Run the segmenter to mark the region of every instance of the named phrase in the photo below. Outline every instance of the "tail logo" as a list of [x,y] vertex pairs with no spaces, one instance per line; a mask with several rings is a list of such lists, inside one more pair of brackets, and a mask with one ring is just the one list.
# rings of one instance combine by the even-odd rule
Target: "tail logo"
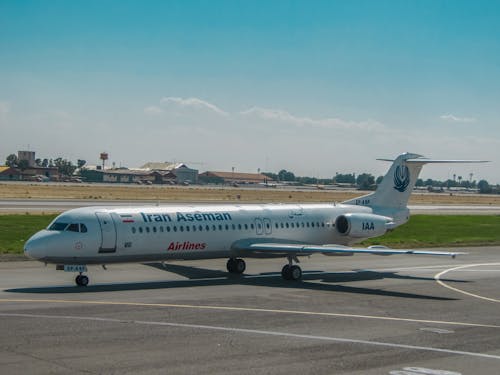
[[400,165],[402,166],[397,166],[394,175],[394,189],[398,190],[400,192],[404,192],[407,188],[410,182],[410,177],[409,168],[405,165]]

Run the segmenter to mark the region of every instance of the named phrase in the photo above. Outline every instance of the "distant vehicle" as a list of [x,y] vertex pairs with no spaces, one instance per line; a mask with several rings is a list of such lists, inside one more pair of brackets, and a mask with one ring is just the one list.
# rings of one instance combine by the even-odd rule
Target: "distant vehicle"
[[113,208],[89,207],[70,210],[60,215],[45,229],[32,236],[24,246],[25,254],[44,263],[55,263],[58,269],[78,273],[75,280],[78,286],[88,285],[87,265],[93,264],[104,265],[109,263],[163,261],[177,259],[194,259],[228,258],[226,266],[229,273],[242,274],[247,266],[242,257],[259,258],[283,257],[288,260],[280,273],[285,280],[299,280],[303,274],[298,264],[298,257],[319,253],[326,255],[352,255],[356,253],[382,255],[405,254],[413,255],[456,256],[457,252],[417,250],[396,250],[379,246],[364,248],[350,246],[367,238],[379,236],[409,220],[408,200],[422,166],[429,163],[476,162],[453,160],[430,160],[416,154],[405,153],[397,157],[375,192],[341,203],[307,204],[197,205],[126,207]]

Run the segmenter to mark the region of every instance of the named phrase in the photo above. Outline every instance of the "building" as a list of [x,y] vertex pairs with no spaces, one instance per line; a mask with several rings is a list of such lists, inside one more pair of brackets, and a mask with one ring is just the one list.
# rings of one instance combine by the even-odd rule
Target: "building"
[[36,166],[35,157],[35,152],[33,151],[18,151],[18,161],[24,160],[27,161],[28,165],[28,166],[32,168]]
[[230,172],[208,171],[200,174],[200,179],[210,183],[237,184],[250,184],[269,183],[274,182],[271,178],[259,173],[250,173]]
[[149,162],[142,166],[141,169],[162,173],[171,172],[175,177],[175,181],[177,184],[190,183],[198,183],[198,170],[190,168],[184,163],[167,163]]
[[21,172],[18,169],[9,167],[10,166],[0,166],[0,180],[3,181],[15,181],[20,180],[21,176]]
[[100,166],[93,167],[91,166],[86,166],[79,171],[80,175],[85,181],[90,182],[121,183],[137,183],[160,184],[174,184],[197,183],[198,171],[190,168],[182,163],[148,163],[140,168],[134,169],[123,168],[109,169],[104,169]]

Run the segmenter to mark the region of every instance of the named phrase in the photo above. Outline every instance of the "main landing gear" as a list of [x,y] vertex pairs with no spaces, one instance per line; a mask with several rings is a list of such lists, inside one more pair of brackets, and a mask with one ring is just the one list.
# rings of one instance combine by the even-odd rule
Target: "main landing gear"
[[297,258],[289,256],[288,259],[289,263],[285,265],[282,269],[281,273],[284,280],[291,280],[296,281],[301,279],[302,277],[302,271],[299,265],[293,265],[293,261],[294,259],[297,263],[299,262]]
[[89,280],[88,276],[84,275],[80,273],[80,274],[76,276],[75,281],[77,285],[77,286],[82,287],[88,286]]
[[245,271],[246,267],[245,261],[243,259],[237,258],[230,258],[227,262],[227,268],[228,272],[235,274],[241,274]]

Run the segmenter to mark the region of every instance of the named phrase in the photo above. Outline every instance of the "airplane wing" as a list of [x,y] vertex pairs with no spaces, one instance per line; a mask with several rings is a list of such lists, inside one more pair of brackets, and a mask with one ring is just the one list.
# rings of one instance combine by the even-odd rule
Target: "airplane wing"
[[298,244],[276,243],[248,243],[246,244],[239,244],[234,247],[242,253],[246,252],[259,254],[290,255],[305,255],[317,253],[321,253],[327,255],[351,255],[357,253],[379,255],[393,255],[397,254],[416,255],[446,256],[450,256],[454,258],[458,255],[468,254],[461,252],[433,251],[409,249],[393,249],[383,246],[372,246],[365,248],[351,247],[339,245],[318,245]]

